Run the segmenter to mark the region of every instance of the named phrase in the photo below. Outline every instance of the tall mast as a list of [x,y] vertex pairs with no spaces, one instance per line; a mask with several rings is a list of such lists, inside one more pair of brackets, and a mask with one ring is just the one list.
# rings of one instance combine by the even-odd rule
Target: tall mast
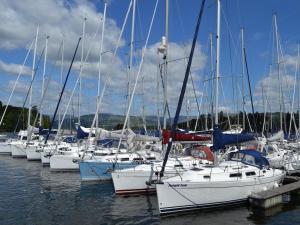
[[282,89],[280,75],[280,59],[279,42],[278,31],[277,22],[277,18],[276,14],[273,15],[274,19],[275,33],[276,37],[276,41],[277,57],[278,74],[279,92],[279,98],[280,116],[280,130],[283,130],[283,123],[282,106]]
[[[34,51],[33,57],[32,72],[32,80],[34,79],[35,71],[35,67],[36,55],[37,45],[39,30],[39,24],[37,27],[35,40]],[[29,105],[28,116],[27,123],[27,127],[28,135],[31,135],[29,131],[31,117],[32,101],[32,87],[30,87]],[[28,136],[27,139],[30,140],[30,136]]]
[[[104,0],[104,9],[102,23],[101,44],[100,42],[100,46],[99,61],[98,78],[98,88],[97,99],[97,103],[96,104],[98,109],[99,100],[100,98],[101,80],[101,69],[102,63],[103,45],[104,36],[105,26],[106,15],[107,5],[107,0]],[[97,112],[96,114],[96,132],[97,132],[99,124],[99,116]]]
[[[64,62],[64,40],[62,40],[62,44],[61,57],[61,64],[60,79],[60,85],[62,88],[63,78],[63,72],[64,64],[63,66]],[[61,123],[61,112],[59,109],[58,114],[58,119],[60,125]],[[71,131],[71,128],[70,129]]]
[[166,117],[167,109],[167,72],[168,48],[168,32],[169,8],[169,1],[167,0],[165,2],[166,9],[165,14],[165,40],[162,41],[166,43],[163,43],[163,44],[165,48],[164,51],[164,88],[164,114],[163,129],[166,129],[167,127],[167,115]]
[[[42,83],[42,88],[41,93],[42,91],[41,97],[43,97],[45,89],[45,76],[46,70],[47,56],[48,46],[48,42],[49,36],[47,36],[45,42],[45,48],[44,63],[43,68]],[[43,127],[42,126],[42,105],[40,108],[40,111],[39,126]]]
[[[82,37],[81,54],[81,71],[83,70],[84,62],[83,55],[84,57],[84,52],[85,36],[85,30],[86,22],[87,18],[85,16],[84,18],[82,30]],[[82,71],[80,74],[79,88],[79,92],[78,107],[78,123],[80,124],[81,109],[82,93]]]
[[220,73],[219,75],[220,67],[219,63],[220,57],[220,17],[221,9],[220,0],[217,0],[217,34],[216,39],[217,37],[216,55],[216,88],[215,105],[215,124],[217,124],[219,123],[218,118],[218,99],[219,83]]
[[244,131],[245,129],[245,96],[244,91],[245,93],[244,81],[244,77],[245,73],[244,69],[245,65],[244,65],[245,63],[244,58],[245,60],[244,51],[244,30],[245,29],[241,28],[241,43],[242,59],[242,108],[243,112],[242,123],[242,127]]
[[[128,90],[127,97],[128,102],[127,100],[128,106],[127,104],[128,111],[129,109],[130,98],[131,92],[130,94],[131,90],[131,78],[133,74],[132,70],[133,62],[133,51],[135,27],[135,18],[136,4],[136,0],[133,0],[133,4],[132,19],[131,35],[130,50],[129,68],[128,75],[128,83],[127,92]],[[130,113],[129,111],[129,115],[127,123],[127,128],[130,128]]]
[[214,124],[214,120],[213,116],[214,112],[214,106],[213,102],[214,104],[213,96],[214,90],[213,92],[214,88],[214,65],[213,60],[214,62],[213,57],[213,36],[211,32],[210,34],[210,55],[211,71],[211,128],[213,128]]

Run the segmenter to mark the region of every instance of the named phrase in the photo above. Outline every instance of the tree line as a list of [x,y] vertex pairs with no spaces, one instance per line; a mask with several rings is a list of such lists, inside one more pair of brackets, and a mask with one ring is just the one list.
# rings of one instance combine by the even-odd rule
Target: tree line
[[[27,129],[27,125],[28,113],[29,112],[28,108],[23,108],[9,105],[6,112],[3,122],[0,128],[0,132],[12,132],[16,131],[17,132],[22,129],[23,130]],[[31,125],[37,127],[39,126],[38,122],[39,120],[37,117],[37,124],[33,124],[37,115],[39,118],[39,113],[37,107],[38,106],[33,106],[31,112]],[[42,115],[42,127],[45,128],[49,128],[51,121],[50,122],[50,117],[46,115]],[[6,105],[3,105],[1,101],[0,102],[0,114],[2,118]]]

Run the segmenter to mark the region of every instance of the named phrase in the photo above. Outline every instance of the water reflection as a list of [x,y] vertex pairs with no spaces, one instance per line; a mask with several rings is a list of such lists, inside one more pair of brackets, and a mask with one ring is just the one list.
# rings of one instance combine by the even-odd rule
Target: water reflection
[[287,199],[289,202],[274,208],[267,210],[249,208],[245,206],[234,208],[228,208],[215,211],[196,212],[166,217],[159,217],[156,195],[138,195],[130,197],[115,196],[112,183],[108,182],[89,184],[80,182],[80,178],[78,173],[53,173],[46,167],[42,167],[41,163],[35,162],[29,162],[25,159],[13,159],[9,156],[0,156],[0,214],[1,224],[162,224],[166,225],[187,224],[191,225],[196,224],[220,224],[224,225],[257,224],[300,224],[300,195],[292,195]]

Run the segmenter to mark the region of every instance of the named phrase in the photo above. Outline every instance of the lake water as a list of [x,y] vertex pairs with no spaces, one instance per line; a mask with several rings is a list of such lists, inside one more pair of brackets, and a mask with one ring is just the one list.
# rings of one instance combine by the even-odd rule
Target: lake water
[[11,156],[4,156],[0,155],[0,224],[52,224],[152,224],[179,225],[188,224],[219,225],[263,224],[286,225],[300,225],[300,195],[286,196],[286,203],[267,211],[259,210],[255,210],[245,206],[208,212],[194,212],[186,214],[167,217],[159,217],[156,195],[146,196],[121,197],[114,195],[113,184],[109,182],[93,184],[81,184],[78,173],[51,173],[47,167],[42,167],[41,163],[37,162],[29,162],[25,159],[12,159]]

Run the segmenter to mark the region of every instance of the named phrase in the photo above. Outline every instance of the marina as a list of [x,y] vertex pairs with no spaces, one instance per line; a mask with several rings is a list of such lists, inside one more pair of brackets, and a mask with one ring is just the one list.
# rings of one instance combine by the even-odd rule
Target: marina
[[[142,1],[138,0],[115,1],[105,0],[97,1],[89,0],[75,1],[39,0],[35,5],[6,1],[0,3],[7,12],[0,12],[5,25],[0,25],[0,60],[0,82],[4,89],[0,93],[0,224],[200,224],[300,224],[300,46],[297,41],[298,32],[290,29],[298,14],[296,9],[300,4],[294,0],[285,5],[279,0],[267,3],[256,0],[242,3],[238,0],[203,0],[191,3],[165,0]],[[18,14],[23,14],[27,22],[22,26],[27,32],[17,33],[12,28],[24,22]],[[282,13],[274,12],[273,6]]]

